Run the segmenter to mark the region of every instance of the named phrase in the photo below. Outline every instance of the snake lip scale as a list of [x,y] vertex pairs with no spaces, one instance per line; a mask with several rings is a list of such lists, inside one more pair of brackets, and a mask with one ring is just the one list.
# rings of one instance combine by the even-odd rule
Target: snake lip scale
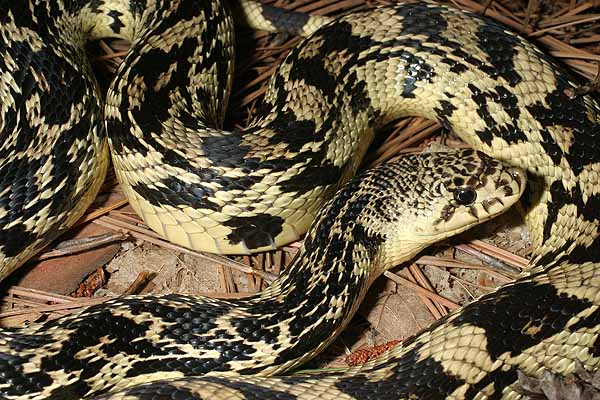
[[[244,254],[273,249],[306,234],[303,247],[287,270],[268,289],[244,300],[226,301],[177,294],[122,297],[60,319],[0,331],[0,397],[10,399],[102,398],[107,399],[197,398],[368,399],[519,399],[517,372],[538,378],[548,371],[564,377],[579,366],[596,373],[600,360],[600,233],[600,191],[599,106],[595,95],[567,96],[578,85],[568,72],[534,45],[495,22],[442,4],[409,2],[363,10],[333,19],[286,12],[249,1],[151,0],[0,0],[0,278],[4,278],[77,221],[97,193],[111,159],[124,194],[148,226],[170,241],[198,250],[226,254]],[[387,269],[411,258],[427,246],[504,212],[524,194],[521,206],[535,248],[529,269],[515,281],[450,314],[371,363],[342,371],[284,376],[288,370],[314,357],[345,328],[373,280]],[[234,52],[233,15],[251,27],[294,32],[308,37],[289,53],[272,78],[257,119],[242,131],[221,129],[232,83]],[[377,129],[406,114],[437,120],[475,149],[407,156],[352,178]],[[85,42],[102,37],[124,38],[133,44],[106,93],[100,93],[85,52]]]

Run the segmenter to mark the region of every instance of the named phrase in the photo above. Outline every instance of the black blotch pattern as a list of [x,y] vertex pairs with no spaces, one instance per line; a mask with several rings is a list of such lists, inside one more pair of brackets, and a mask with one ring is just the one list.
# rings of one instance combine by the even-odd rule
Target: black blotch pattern
[[[114,315],[105,307],[99,307],[91,309],[87,317],[70,321],[67,325],[67,329],[75,329],[77,333],[66,340],[60,352],[43,360],[42,366],[45,370],[52,371],[63,369],[71,371],[87,367],[88,363],[81,360],[77,361],[70,359],[74,354],[96,344],[99,337],[106,337],[116,339],[112,343],[101,346],[102,349],[109,357],[119,353],[130,354],[138,354],[143,358],[153,354],[163,355],[168,353],[154,344],[143,337],[148,331],[152,321],[146,321],[138,323],[128,318]],[[136,310],[135,300],[132,304],[132,310]]]
[[404,82],[404,86],[402,94],[404,98],[416,98],[415,94],[413,93],[417,87],[417,83],[422,81],[429,82],[434,74],[433,69],[429,64],[427,64],[423,58],[414,55],[408,52],[403,52],[399,58],[403,59],[407,66],[407,75]]
[[40,390],[53,383],[53,378],[46,372],[25,373],[24,366],[32,357],[22,357],[12,356],[6,353],[0,353],[0,375],[2,382],[10,386],[1,390],[0,396],[17,396],[29,393],[34,390]]
[[[490,145],[495,137],[500,137],[508,143],[513,144],[527,141],[528,139],[524,132],[519,127],[518,120],[520,116],[520,112],[517,99],[515,95],[502,86],[497,86],[492,89],[484,91],[480,89],[474,84],[470,83],[468,86],[472,93],[472,100],[478,105],[477,109],[477,113],[486,123],[486,129],[474,131],[477,135],[485,144]],[[489,109],[488,102],[490,100],[494,103],[501,105],[503,109],[510,118],[511,123],[501,125],[497,123]]]
[[[588,118],[588,109],[586,96],[579,96],[575,98],[571,98],[565,94],[566,90],[573,87],[567,81],[569,75],[558,66],[554,66],[562,73],[556,75],[557,83],[557,89],[545,96],[544,103],[539,102],[526,107],[529,111],[541,125],[544,130],[554,129],[571,131],[576,139],[572,141],[567,151],[563,154],[558,145],[552,138],[549,133],[544,133],[541,145],[554,162],[564,157],[577,176],[586,166],[600,162],[600,143],[598,139],[600,134],[600,125]],[[591,111],[597,114],[598,110]],[[597,216],[600,217],[600,209]]]
[[518,377],[517,372],[517,368],[514,366],[505,371],[498,368],[494,371],[486,375],[478,382],[470,386],[465,393],[464,399],[469,399],[474,398],[491,384],[493,387],[493,393],[486,398],[490,400],[501,400],[503,397],[503,390],[510,385],[517,381]]
[[120,33],[121,29],[124,25],[119,18],[124,15],[120,12],[115,10],[108,11],[108,15],[113,18],[113,22],[110,25],[111,28],[113,32],[118,33],[116,34]]
[[[285,143],[291,152],[298,153],[303,146],[312,141],[322,140],[324,136],[323,131],[317,132],[314,121],[302,120],[298,120],[295,114],[290,110],[281,110],[275,118],[266,127],[278,133],[269,139],[269,145],[275,146],[281,143]],[[249,135],[260,128],[254,128],[247,131]],[[282,168],[277,165],[273,165],[274,168]]]
[[[211,148],[211,161],[222,166],[235,167],[237,162],[237,167],[242,168],[247,175],[237,178],[233,178],[220,175],[218,171],[212,168],[197,168],[191,165],[186,158],[173,149],[167,150],[163,153],[163,160],[170,165],[184,170],[196,176],[204,183],[214,183],[220,186],[219,190],[226,191],[238,190],[243,191],[247,190],[260,181],[261,177],[250,173],[257,169],[260,163],[252,158],[244,158],[244,146],[237,147],[239,136],[214,137],[207,141],[206,146]],[[189,183],[175,176],[171,176],[148,185],[142,182],[132,185],[132,189],[158,208],[163,204],[168,204],[174,206],[185,205],[195,209],[206,209],[217,211],[222,207],[209,199],[215,195],[215,190],[204,184]],[[241,151],[228,153],[232,149]]]
[[[456,47],[442,36],[447,27],[447,23],[440,8],[431,7],[425,4],[415,3],[405,7],[397,7],[396,15],[403,17],[402,29],[398,37],[424,36],[426,39],[395,39],[385,44],[390,47],[400,48],[400,50],[392,51],[385,57],[400,58],[405,65],[407,75],[404,82],[403,96],[407,98],[415,98],[414,91],[420,81],[429,82],[435,75],[434,69],[421,57],[414,55],[420,53],[428,53],[443,56],[444,52],[430,43],[441,43],[445,46]],[[374,53],[371,57],[366,57],[365,62],[369,61],[369,59],[376,60],[382,56]],[[402,49],[411,48],[411,52]]]
[[591,349],[591,354],[596,357],[600,356],[600,336],[598,336],[594,341],[593,345]]
[[545,152],[550,158],[555,165],[560,165],[561,158],[565,155],[558,143],[553,139],[549,131],[544,128],[541,132],[541,144]]
[[254,166],[256,168],[257,161],[250,159],[246,161],[246,157],[250,148],[242,144],[243,137],[239,132],[235,132],[229,135],[209,137],[202,138],[202,150],[213,166],[232,168],[245,168],[249,170]]
[[544,254],[544,258],[549,262],[555,260],[560,260],[558,261],[566,260],[576,264],[588,261],[597,263],[600,262],[600,236],[596,236],[590,245],[586,246],[579,244],[575,246],[571,252],[566,255],[560,255],[561,250],[567,250],[567,245],[571,245],[568,243],[556,253],[554,258],[551,258],[553,253],[549,253],[548,258]]
[[[398,364],[393,367],[393,373],[389,378],[378,379],[374,382],[368,379],[368,374],[349,377],[342,377],[335,382],[336,388],[342,392],[360,399],[371,400],[408,398],[431,399],[443,399],[466,382],[461,378],[445,373],[441,364],[430,357],[420,361],[418,350],[414,349],[404,354],[401,359],[397,360]],[[375,372],[386,367],[382,365],[371,370]]]
[[2,235],[0,235],[0,248],[7,257],[15,257],[28,246],[32,244],[37,239],[37,234],[31,232],[25,225],[20,223],[14,225],[9,228],[4,227],[4,221],[0,221],[0,225],[2,228]]
[[[201,375],[213,371],[229,371],[228,362],[236,360],[247,360],[256,351],[249,343],[250,339],[243,331],[239,331],[240,337],[234,337],[225,330],[219,330],[216,321],[219,317],[227,313],[235,304],[226,302],[211,304],[204,303],[192,297],[180,295],[169,295],[162,298],[173,303],[146,301],[128,301],[129,307],[134,315],[149,313],[153,316],[161,319],[169,324],[162,333],[164,337],[178,344],[188,344],[197,349],[205,351],[215,350],[219,352],[219,356],[214,358],[198,358],[187,356],[180,351],[161,344],[157,345],[164,353],[174,355],[165,359],[152,359],[146,358],[136,362],[135,367],[126,373],[128,377],[160,371],[179,371],[187,375]],[[143,355],[160,354],[153,348],[149,348]],[[237,306],[244,307],[243,301]],[[208,331],[212,331],[211,335],[207,335]]]
[[251,217],[234,217],[222,224],[232,229],[232,231],[228,236],[228,240],[233,244],[244,243],[250,249],[256,249],[261,247],[273,245],[275,237],[283,231],[283,227],[284,219],[279,216],[275,216],[268,214],[261,214]]
[[302,174],[296,175],[288,179],[285,184],[286,189],[293,193],[297,196],[306,192],[314,188],[316,186],[333,186],[338,184],[347,168],[336,166],[332,163],[326,162],[319,165],[310,165],[305,168]]
[[[355,112],[367,111],[373,121],[379,116],[372,110],[370,100],[367,95],[365,83],[357,80],[354,72],[350,70],[355,60],[357,64],[366,61],[358,59],[359,53],[371,47],[373,43],[372,39],[353,36],[350,24],[342,22],[334,26],[323,28],[318,34],[328,39],[318,51],[322,55],[344,51],[349,58],[348,62],[336,76],[332,76],[324,64],[324,57],[307,58],[302,56],[300,51],[292,51],[285,62],[290,66],[290,79],[296,79],[305,85],[317,87],[329,101],[329,111],[323,114],[324,120],[318,129],[313,121],[299,120],[292,110],[287,107],[288,93],[280,90],[272,101],[263,105],[259,114],[266,115],[275,109],[280,111],[264,128],[277,132],[268,140],[271,147],[285,145],[293,156],[268,158],[260,163],[256,162],[252,167],[257,170],[266,168],[274,172],[280,172],[304,163],[302,176],[294,176],[279,183],[288,191],[300,195],[319,186],[329,187],[338,185],[342,176],[347,175],[347,169],[352,163],[340,167],[325,159],[329,144],[327,141],[316,150],[303,149],[307,143],[324,141],[327,132],[342,129],[340,118],[344,104],[343,97],[352,97],[350,105]],[[284,86],[284,76],[275,75],[276,86]],[[249,135],[261,128],[249,128],[245,134]],[[340,89],[339,84],[343,81],[347,82]]]
[[[157,207],[164,205],[170,205],[175,207],[182,205],[197,209],[209,209],[215,211],[219,210],[219,205],[213,202],[209,198],[215,193],[211,188],[201,185],[190,184],[175,177],[170,177],[159,181],[163,185],[156,187],[150,187],[141,182],[132,186],[133,190],[152,204]],[[208,175],[212,174],[212,171],[208,170]]]
[[555,287],[549,284],[538,284],[525,280],[502,288],[496,293],[482,297],[479,301],[463,308],[463,312],[451,324],[457,326],[468,324],[476,326],[485,330],[487,341],[487,351],[493,361],[505,353],[515,356],[519,354],[524,350],[563,330],[572,315],[576,314],[592,305],[589,301],[559,293]]
[[[449,119],[452,115],[457,109],[450,101],[444,100],[439,101],[439,107],[434,108],[434,113],[435,111],[438,121],[447,129],[451,129],[451,126],[449,122]],[[446,96],[449,97],[447,93],[446,92]]]
[[[597,221],[600,217],[600,195],[596,194],[586,196],[585,200],[579,184],[568,191],[561,180],[557,180],[551,184],[549,190],[551,194],[552,200],[547,203],[548,214],[543,231],[543,240],[544,242],[550,239],[552,234],[552,228],[557,222],[561,209],[568,205],[574,205],[577,209],[577,216],[587,222],[592,222]],[[594,261],[596,260],[600,261],[600,243],[598,238],[595,238],[591,246],[585,247],[578,246],[566,256],[572,262]],[[537,263],[544,265],[556,260],[562,252],[566,250],[571,246],[571,242],[568,242],[554,252],[547,252]]]
[[521,77],[516,71],[515,65],[516,47],[522,43],[518,36],[504,34],[506,29],[496,23],[488,21],[488,23],[482,24],[475,36],[478,38],[478,45],[486,54],[489,62],[491,66],[485,64],[479,67],[492,77],[502,77],[513,87],[522,81]]
[[[1,337],[5,335],[0,331],[0,337],[7,339],[8,347],[13,350],[17,352],[22,352],[28,350],[37,349],[47,344],[54,342],[54,341],[50,335],[44,334],[32,335],[34,334],[22,334],[20,335]],[[8,331],[12,331],[9,327]]]
[[[98,338],[103,337],[107,338],[112,342],[100,344],[100,349],[110,357],[118,353],[135,355],[143,359],[151,355],[168,355],[169,351],[163,349],[155,343],[150,342],[144,337],[148,329],[150,322],[137,323],[130,319],[112,315],[108,309],[97,306],[90,308],[91,315],[81,318],[53,321],[45,323],[48,328],[55,325],[65,324],[68,329],[74,329],[75,333],[69,336],[58,353],[51,355],[41,354],[42,358],[39,368],[45,372],[25,373],[22,368],[22,364],[28,361],[21,357],[17,360],[11,361],[11,357],[6,354],[0,354],[0,369],[8,380],[12,380],[14,384],[8,390],[4,389],[3,394],[21,394],[30,392],[35,388],[40,389],[54,381],[48,376],[50,372],[63,370],[67,373],[81,371],[81,379],[54,390],[52,394],[56,398],[63,398],[80,397],[91,389],[85,380],[99,373],[101,369],[106,363],[102,358],[93,361],[76,357],[77,353],[91,346],[98,345]],[[11,346],[17,350],[41,348],[50,341],[50,337],[46,335],[22,335],[11,339]]]
[[[593,331],[600,323],[600,309],[596,309],[595,311],[575,324],[569,327],[569,332],[575,332],[582,329],[588,329]],[[591,353],[596,357],[600,356],[600,348],[598,344],[598,339],[597,339],[591,349]]]
[[[168,94],[176,88],[189,88],[180,92],[182,98],[178,100],[178,109],[183,110],[181,118],[183,123],[199,126],[197,118],[201,114],[208,125],[219,127],[222,118],[216,113],[215,106],[217,102],[222,103],[229,81],[226,68],[217,68],[215,80],[218,84],[215,92],[208,96],[204,88],[198,85],[190,89],[187,73],[190,69],[205,70],[229,60],[229,49],[224,47],[222,41],[212,41],[218,26],[223,24],[229,14],[225,12],[213,12],[211,2],[181,2],[175,11],[167,15],[159,15],[156,20],[161,22],[152,29],[154,35],[163,33],[176,23],[182,23],[202,13],[210,18],[206,23],[206,28],[202,33],[200,38],[189,37],[177,44],[175,51],[177,53],[178,73],[172,73],[170,81],[159,89],[155,89],[155,83],[161,74],[166,74],[174,61],[159,49],[151,49],[140,56],[139,51],[144,47],[146,39],[141,39],[138,46],[131,49],[125,62],[130,67],[118,74],[115,80],[122,79],[123,72],[128,72],[130,77],[142,77],[147,88],[145,95],[144,107],[134,107],[129,103],[128,92],[129,85],[125,85],[121,95],[120,111],[126,116],[129,111],[133,119],[141,126],[144,133],[143,140],[160,153],[167,150],[152,137],[152,133],[158,135],[163,130],[161,123],[169,118],[170,100]],[[149,150],[140,140],[129,133],[129,120],[120,121],[108,118],[107,125],[114,151],[122,152],[124,146],[145,156]],[[199,42],[212,44],[212,46],[205,46],[201,63],[192,65],[186,54],[194,54]],[[194,109],[191,90],[195,90],[195,96],[206,100],[201,104],[202,110],[198,115],[188,113]]]

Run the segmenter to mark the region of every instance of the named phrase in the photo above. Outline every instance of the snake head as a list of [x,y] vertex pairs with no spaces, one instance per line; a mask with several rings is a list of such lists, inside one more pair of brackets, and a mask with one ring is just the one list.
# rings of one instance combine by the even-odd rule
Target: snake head
[[518,201],[526,186],[526,173],[521,169],[508,166],[482,153],[469,149],[445,153],[424,153],[403,158],[395,168],[399,174],[404,174],[398,185],[399,201],[393,206],[384,206],[390,210],[379,211],[387,216],[398,215],[386,234],[385,257],[390,259],[389,263],[396,264],[407,260],[429,245],[462,232],[476,225],[499,215],[507,210]]
[[[396,162],[385,164],[361,174],[345,185],[323,208],[317,217],[304,242],[304,248],[302,252],[318,259],[333,260],[344,259],[357,260],[376,276],[384,270],[410,259],[427,246],[461,232],[475,225],[501,214],[517,202],[524,190],[527,176],[523,170],[507,166],[479,152],[472,150],[460,150],[455,152],[414,154],[405,156]],[[348,255],[348,243],[352,243],[352,256]]]
[[421,226],[422,232],[433,235],[437,234],[450,236],[461,232],[473,226],[503,213],[519,199],[524,190],[526,182],[526,173],[521,169],[508,166],[482,153],[471,150],[465,150],[455,153],[449,153],[439,160],[432,176],[436,183],[430,186],[434,190],[430,193],[438,199],[433,210],[435,218],[432,225],[426,224],[426,228]]

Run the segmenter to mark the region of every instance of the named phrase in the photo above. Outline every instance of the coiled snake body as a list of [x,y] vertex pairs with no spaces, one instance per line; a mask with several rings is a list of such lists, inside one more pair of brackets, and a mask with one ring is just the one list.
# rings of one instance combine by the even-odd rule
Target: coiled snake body
[[[441,5],[408,3],[358,12],[328,23],[311,20],[295,30],[309,34],[312,25],[323,26],[289,54],[273,78],[258,120],[241,133],[220,131],[231,83],[233,46],[229,8],[218,1],[45,2],[30,0],[25,5],[0,1],[2,130],[0,177],[0,246],[5,276],[78,218],[95,194],[107,165],[99,94],[83,52],[85,39],[113,35],[132,40],[132,48],[107,93],[104,113],[114,167],[128,199],[147,224],[170,240],[198,249],[226,253],[243,253],[268,249],[299,237],[327,198],[354,173],[376,129],[403,115],[422,115],[442,122],[475,148],[528,171],[529,187],[524,204],[536,251],[531,273],[449,316],[375,362],[346,372],[303,377],[183,377],[211,373],[277,374],[315,355],[344,328],[373,279],[385,269],[413,256],[426,245],[502,212],[523,190],[524,176],[470,150],[445,156],[412,156],[355,180],[324,207],[291,268],[267,290],[245,301],[231,302],[172,295],[116,299],[73,316],[20,329],[0,331],[0,390],[6,398],[58,398],[87,396],[123,388],[114,398],[151,397],[162,392],[169,397],[310,398],[435,398],[519,398],[513,387],[518,369],[537,377],[546,369],[565,375],[579,362],[592,371],[597,368],[599,312],[598,225],[598,104],[591,95],[569,98],[567,90],[576,87],[566,72],[532,45],[492,22]],[[123,387],[157,379],[176,379],[166,382]],[[399,206],[387,206],[386,196],[398,201]],[[243,1],[242,8],[248,14],[254,9]],[[420,167],[431,167],[430,176]]]

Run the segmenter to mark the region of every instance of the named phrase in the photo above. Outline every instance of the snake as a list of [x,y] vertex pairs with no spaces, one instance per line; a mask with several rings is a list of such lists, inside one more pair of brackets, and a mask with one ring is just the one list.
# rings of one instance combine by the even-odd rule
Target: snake
[[[11,273],[79,218],[97,191],[111,156],[117,177],[133,208],[153,230],[171,241],[197,250],[228,254],[245,254],[272,249],[299,237],[316,218],[291,266],[269,288],[247,299],[232,301],[177,295],[122,297],[57,320],[0,330],[0,393],[7,399],[80,398],[281,398],[285,399],[524,398],[516,386],[518,371],[537,378],[547,371],[566,376],[579,365],[593,373],[599,366],[599,197],[598,102],[593,94],[571,95],[579,85],[567,70],[530,42],[487,18],[435,3],[406,2],[357,11],[338,18],[312,18],[246,2],[236,5],[215,0],[45,1],[27,0],[23,3],[0,1],[2,130],[0,203],[2,278]],[[443,318],[369,364],[341,371],[275,377],[317,355],[344,329],[373,280],[385,270],[418,254],[425,246],[498,215],[522,195],[521,204],[534,246],[530,267],[518,279]],[[284,60],[272,78],[257,119],[241,132],[221,129],[233,77],[233,14],[250,16],[248,25],[268,25],[308,36]],[[352,179],[377,130],[409,114],[437,120],[476,150],[408,156]],[[125,38],[133,44],[103,99],[84,51],[86,41],[107,36]]]

